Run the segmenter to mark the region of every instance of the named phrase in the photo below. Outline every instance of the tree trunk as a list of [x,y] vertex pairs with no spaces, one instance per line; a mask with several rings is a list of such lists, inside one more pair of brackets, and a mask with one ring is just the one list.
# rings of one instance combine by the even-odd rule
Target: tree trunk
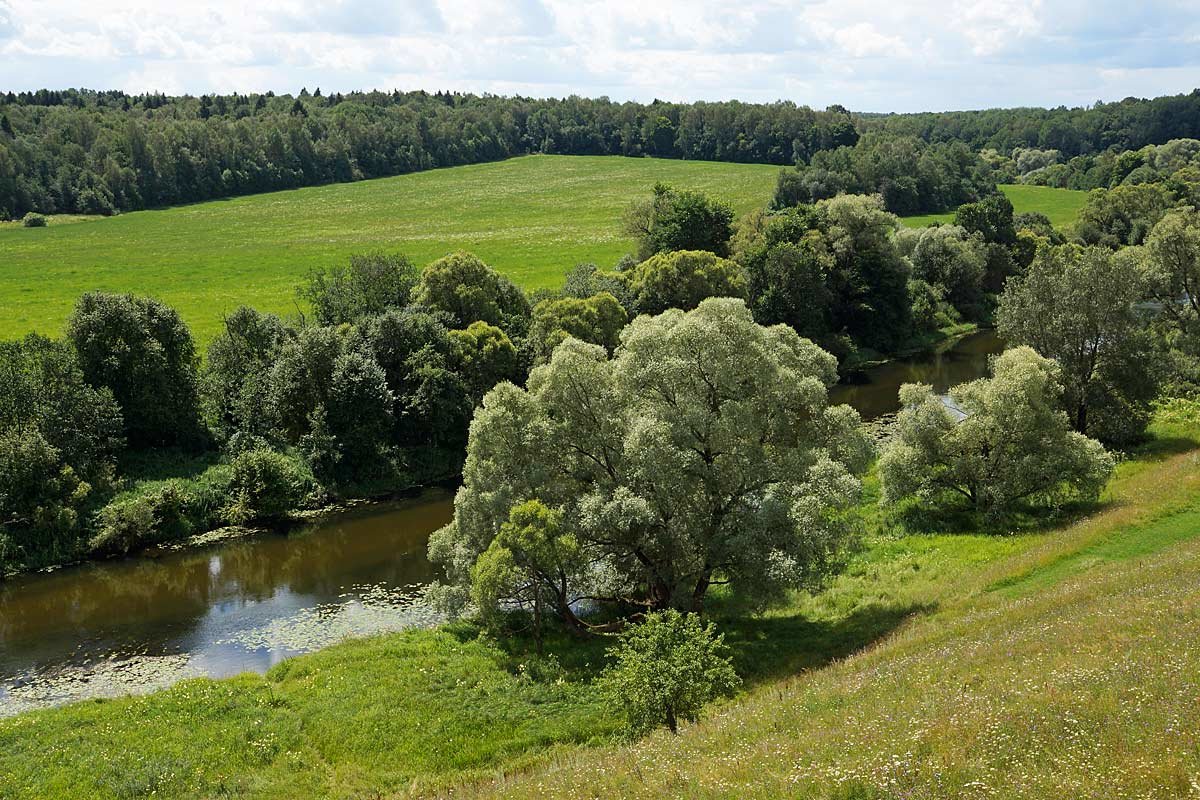
[[677,721],[673,706],[669,705],[666,708],[666,723],[671,733],[676,735],[678,732],[678,728]]

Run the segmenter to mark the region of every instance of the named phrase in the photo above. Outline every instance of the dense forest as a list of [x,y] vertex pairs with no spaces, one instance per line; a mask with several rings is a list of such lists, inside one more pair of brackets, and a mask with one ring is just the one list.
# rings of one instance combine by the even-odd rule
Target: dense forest
[[1055,149],[1069,157],[1099,153],[1111,148],[1120,151],[1138,149],[1148,144],[1163,144],[1175,138],[1195,138],[1200,130],[1200,88],[1191,93],[1150,99],[1128,98],[1114,103],[1097,103],[1089,108],[1022,108],[904,114],[855,114],[855,123],[862,132],[878,131],[897,136],[915,136],[931,143],[961,142],[975,150],[991,149],[1005,153],[1021,148]]
[[1089,189],[1107,186],[1134,171],[1142,162],[1110,164],[1118,153],[1200,135],[1200,92],[1150,100],[1131,99],[1084,109],[1016,109],[905,115],[854,115],[839,105],[820,111],[785,101],[765,105],[738,102],[640,103],[581,98],[545,99],[421,91],[324,94],[318,89],[297,95],[249,94],[191,96],[129,95],[119,91],[47,90],[0,95],[0,218],[19,218],[29,212],[102,214],[288,188],[395,175],[430,168],[484,162],[529,153],[638,156],[797,165],[808,171],[793,200],[812,201],[841,192],[882,192],[888,209],[899,214],[946,209],[981,198],[995,182],[1014,180],[1041,167],[1060,167],[1027,181]]
[[643,104],[576,97],[543,100],[453,93],[379,92],[323,95],[319,89],[298,95],[163,96],[69,90],[0,95],[0,215],[17,218],[28,212],[100,214],[325,183],[389,176],[432,168],[491,161],[529,153],[643,156],[789,165],[823,149],[855,143],[857,134],[847,112],[839,107],[820,112],[789,102],[760,105],[737,102],[677,104],[658,102]]

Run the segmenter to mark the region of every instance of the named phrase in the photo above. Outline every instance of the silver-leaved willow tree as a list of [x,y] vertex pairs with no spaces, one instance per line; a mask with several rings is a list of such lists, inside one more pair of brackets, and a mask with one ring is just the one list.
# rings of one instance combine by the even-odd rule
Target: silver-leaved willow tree
[[844,512],[860,495],[859,475],[872,457],[872,445],[854,409],[828,405],[827,392],[837,379],[836,359],[786,326],[760,327],[740,299],[711,298],[692,311],[638,317],[624,331],[611,359],[603,348],[567,338],[531,376],[525,389],[504,382],[487,395],[471,426],[463,484],[455,499],[455,520],[432,536],[429,556],[445,568],[447,580],[433,594],[449,611],[462,610],[471,600],[505,608],[518,603],[552,610],[578,631],[588,626],[573,612],[580,600],[629,608],[700,610],[711,587],[720,584],[761,605],[778,598],[788,589],[813,585],[834,571],[851,533]]

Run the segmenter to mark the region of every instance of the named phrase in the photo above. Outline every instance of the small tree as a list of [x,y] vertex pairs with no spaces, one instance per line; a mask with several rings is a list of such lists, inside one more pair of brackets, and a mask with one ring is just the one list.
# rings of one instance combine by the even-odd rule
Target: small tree
[[541,301],[534,309],[527,344],[536,364],[548,361],[554,349],[569,336],[594,344],[602,345],[609,353],[614,351],[619,341],[620,332],[627,322],[627,312],[613,295],[607,292],[601,292],[585,299],[570,297]]
[[704,625],[698,615],[668,610],[647,615],[644,622],[626,631],[615,649],[614,662],[603,674],[603,684],[611,700],[624,708],[630,732],[637,736],[663,724],[677,734],[679,720],[695,721],[704,705],[719,696],[732,694],[741,683],[732,666],[722,635],[718,635],[713,624]]
[[1150,337],[1136,305],[1142,295],[1142,276],[1129,250],[1118,255],[1099,247],[1084,248],[1069,246],[1041,248],[1026,275],[1013,278],[1000,298],[996,317],[1000,335],[1011,344],[1029,345],[1042,355],[1056,360],[1061,367],[1065,406],[1075,430],[1111,444],[1126,444],[1140,437],[1150,417],[1150,405],[1157,393],[1156,358]]
[[29,228],[46,227],[48,222],[47,217],[41,214],[30,212],[23,217],[22,223],[24,227]]
[[652,199],[634,205],[626,212],[625,223],[626,232],[638,240],[638,257],[643,260],[657,253],[679,250],[703,250],[722,256],[728,255],[728,245],[733,233],[733,209],[727,203],[711,198],[700,192],[675,189],[667,184],[655,184]]
[[528,324],[529,302],[521,290],[474,255],[463,252],[456,252],[434,262],[425,268],[413,293],[413,302],[447,314],[452,326],[461,329],[476,321],[482,321],[499,327],[511,336],[523,335]]
[[746,282],[741,268],[737,263],[705,251],[682,250],[656,254],[638,265],[625,274],[637,313],[657,314],[672,308],[691,310],[708,297],[731,297],[746,298]]
[[333,325],[354,322],[364,317],[378,315],[391,308],[402,308],[408,304],[412,290],[419,278],[419,271],[405,256],[380,253],[351,255],[348,265],[338,265],[324,270],[318,269],[309,273],[305,283],[298,291],[299,295],[310,303],[319,325]]
[[110,389],[121,411],[127,439],[132,447],[194,444],[204,435],[200,421],[198,359],[190,332],[175,309],[151,298],[93,292],[81,296],[69,321],[67,334],[77,353],[84,376],[93,387]]
[[975,380],[951,389],[949,406],[926,385],[905,384],[899,395],[904,407],[899,416],[896,433],[878,460],[883,503],[890,504],[913,495],[933,504],[945,504],[955,498],[966,499],[974,509],[994,517],[1011,510],[1021,501],[1048,501],[1066,497],[1095,498],[1113,470],[1113,459],[1098,442],[1072,431],[1061,405],[1061,368],[1027,346],[1007,351],[994,361],[994,377]]

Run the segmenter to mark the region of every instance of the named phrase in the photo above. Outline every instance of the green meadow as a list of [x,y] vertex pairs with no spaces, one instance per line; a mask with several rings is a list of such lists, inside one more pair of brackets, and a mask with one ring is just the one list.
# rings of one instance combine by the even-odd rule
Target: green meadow
[[[202,346],[218,332],[224,315],[245,304],[276,313],[297,313],[296,285],[308,270],[345,259],[349,254],[377,249],[402,252],[423,264],[458,248],[473,251],[525,288],[555,287],[575,264],[589,262],[609,267],[633,247],[621,228],[622,211],[633,201],[645,197],[657,181],[707,192],[731,202],[739,216],[769,202],[779,170],[777,166],[633,158],[538,155],[362,182],[305,188],[102,218],[74,216],[51,217],[49,227],[26,229],[15,223],[0,224],[0,338],[15,338],[31,331],[58,335],[78,295],[93,289],[153,295],[178,309]],[[1018,211],[1042,211],[1060,228],[1072,224],[1087,193],[1030,186],[1003,186]],[[905,218],[905,224],[914,226],[952,220],[952,213]]]
[[633,246],[621,229],[621,214],[632,201],[648,196],[656,181],[707,192],[731,202],[739,215],[769,202],[780,170],[778,166],[629,158],[538,155],[362,182],[314,187],[127,214],[110,218],[29,229],[11,225],[0,230],[0,338],[16,337],[32,331],[58,335],[78,295],[93,289],[153,295],[178,309],[202,346],[218,332],[223,316],[244,304],[283,314],[297,311],[295,287],[309,269],[344,260],[349,254],[378,249],[404,253],[422,265],[455,249],[469,249],[527,289],[556,286],[574,265],[590,261],[609,268]]
[[[1071,228],[1075,222],[1088,197],[1088,192],[1032,185],[1004,184],[999,187],[1012,203],[1016,213],[1031,212],[1039,212],[1046,215],[1054,227],[1064,230]],[[923,227],[936,222],[949,223],[953,221],[954,212],[910,216],[902,218],[902,222],[909,227]]]

